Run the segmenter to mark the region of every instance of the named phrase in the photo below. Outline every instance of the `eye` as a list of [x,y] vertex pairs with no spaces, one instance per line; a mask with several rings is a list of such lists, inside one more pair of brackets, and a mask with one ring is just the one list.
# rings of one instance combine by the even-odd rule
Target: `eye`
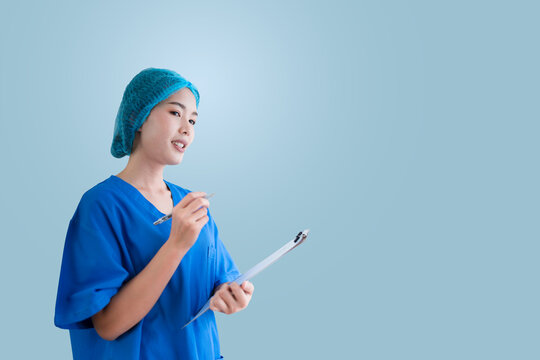
[[[170,113],[176,116],[181,117],[181,114],[179,112],[175,111],[170,111]],[[188,120],[193,123],[191,124],[194,125],[196,124],[196,121],[192,119]],[[178,115],[175,115],[176,114]]]

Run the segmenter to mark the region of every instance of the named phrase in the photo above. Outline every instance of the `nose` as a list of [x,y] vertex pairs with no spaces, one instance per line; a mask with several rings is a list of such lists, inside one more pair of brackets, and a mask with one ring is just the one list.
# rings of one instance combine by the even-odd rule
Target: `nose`
[[179,132],[184,135],[189,136],[190,134],[190,126],[189,122],[185,121],[183,121],[182,124],[179,129]]

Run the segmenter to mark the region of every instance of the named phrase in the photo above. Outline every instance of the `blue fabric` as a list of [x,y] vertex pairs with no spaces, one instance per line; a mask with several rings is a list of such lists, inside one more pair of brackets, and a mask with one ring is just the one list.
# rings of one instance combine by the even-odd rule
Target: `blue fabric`
[[[90,317],[105,307],[123,284],[138,274],[148,263],[170,236],[171,220],[156,226],[151,223],[164,215],[134,187],[115,175],[111,176],[84,193],[69,224],[65,242],[57,295],[54,322],[57,327],[69,329],[74,359],[183,359],[221,359],[218,335],[214,313],[210,310],[185,328],[180,329],[206,302],[217,285],[234,280],[240,273],[220,238],[216,224],[208,210],[209,220],[202,229],[196,242],[186,254],[156,304],[138,324],[115,340],[109,341],[102,339],[94,329]],[[174,206],[191,191],[163,180],[171,192]]]
[[125,89],[121,103],[116,117],[113,136],[113,141],[111,147],[111,154],[118,159],[131,154],[132,146],[136,131],[141,127],[151,111],[157,104],[166,99],[174,93],[185,87],[189,88],[195,97],[197,110],[199,103],[199,93],[197,89],[194,85],[179,74],[171,70],[155,68],[147,68],[138,73],[130,82]]

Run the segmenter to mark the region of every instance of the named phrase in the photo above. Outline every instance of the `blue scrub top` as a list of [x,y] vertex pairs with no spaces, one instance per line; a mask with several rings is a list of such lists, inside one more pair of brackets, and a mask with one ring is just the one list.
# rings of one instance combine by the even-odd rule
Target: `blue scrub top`
[[[209,299],[215,287],[222,283],[234,280],[240,274],[234,262],[221,240],[215,222],[208,210],[209,219],[202,229],[197,240],[184,257],[155,305],[137,325],[113,341],[107,341],[100,337],[93,327],[91,317],[106,306],[122,285],[138,274],[149,262],[169,237],[172,220],[153,226],[154,221],[164,215],[133,186],[115,175],[111,176],[84,193],[69,224],[65,242],[56,303],[54,322],[57,327],[70,330],[70,335],[74,359],[218,359],[222,358],[214,313],[210,310],[185,328],[181,329]],[[171,192],[175,206],[191,191],[163,180]]]

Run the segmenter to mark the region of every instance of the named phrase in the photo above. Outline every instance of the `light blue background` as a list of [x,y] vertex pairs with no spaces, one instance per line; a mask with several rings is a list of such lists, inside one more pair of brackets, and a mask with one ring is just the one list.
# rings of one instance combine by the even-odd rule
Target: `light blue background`
[[123,169],[128,159],[114,159],[110,153],[114,121],[126,84],[145,67],[166,67],[183,74],[200,89],[201,99],[195,140],[179,166],[166,168],[165,178],[191,190],[217,193],[210,203],[221,237],[243,272],[307,227],[312,230],[307,242],[252,280],[257,290],[248,309],[233,315],[217,314],[223,356],[229,359],[540,359],[539,269],[539,94],[539,7],[535,1],[279,1],[265,2],[95,1],[3,2],[0,9],[2,199],[1,204],[2,238],[2,343],[0,359],[71,358],[68,332],[52,325],[62,250],[68,224],[84,191]]

